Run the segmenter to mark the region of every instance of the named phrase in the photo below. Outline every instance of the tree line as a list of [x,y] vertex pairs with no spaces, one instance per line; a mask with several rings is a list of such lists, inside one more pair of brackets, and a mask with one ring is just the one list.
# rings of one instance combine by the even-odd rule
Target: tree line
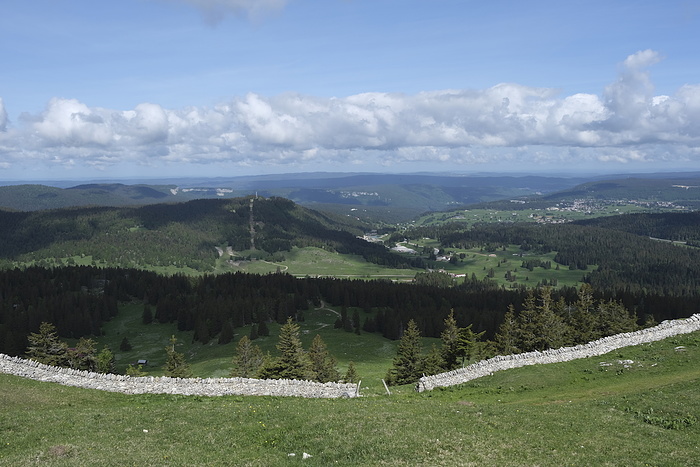
[[[493,339],[506,316],[509,305],[513,305],[516,313],[524,307],[527,290],[498,287],[490,281],[467,278],[453,286],[326,278],[298,278],[282,273],[263,275],[236,273],[190,277],[181,275],[165,276],[139,269],[101,268],[89,266],[0,270],[0,352],[19,356],[27,347],[27,334],[38,331],[41,322],[53,322],[60,337],[73,338],[100,336],[103,323],[117,315],[120,303],[138,301],[144,305],[144,318],[159,323],[173,323],[181,331],[192,331],[195,340],[204,344],[214,340],[222,344],[230,342],[234,329],[252,325],[261,330],[270,322],[285,323],[290,318],[301,321],[309,310],[323,302],[346,311],[338,326],[353,332],[375,332],[395,341],[401,337],[409,321],[413,320],[426,337],[439,337],[446,317],[452,311],[460,326],[472,325],[475,332],[483,332],[486,339]],[[632,313],[637,323],[642,324],[651,318],[657,321],[691,316],[700,306],[700,297],[664,295],[631,289],[615,291],[600,291],[590,283],[593,299],[618,302]],[[569,286],[551,290],[552,301],[569,305],[577,300],[579,291]]]

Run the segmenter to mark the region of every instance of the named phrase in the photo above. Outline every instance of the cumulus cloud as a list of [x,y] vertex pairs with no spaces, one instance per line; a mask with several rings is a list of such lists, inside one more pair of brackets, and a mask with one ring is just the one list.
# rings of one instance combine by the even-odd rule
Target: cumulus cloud
[[253,19],[258,18],[272,11],[276,11],[282,9],[289,0],[168,0],[168,1],[185,3],[195,7],[200,10],[207,22],[211,24],[216,24],[223,20],[228,14],[237,15],[245,15]]
[[[647,68],[661,60],[655,51],[641,51],[622,61],[619,77],[599,95],[580,93],[562,97],[553,89],[527,87],[516,84],[500,84],[484,90],[441,90],[414,94],[384,93],[364,93],[341,98],[326,98],[292,93],[269,97],[252,93],[209,107],[166,109],[154,103],[143,103],[130,110],[94,109],[75,99],[52,99],[41,114],[23,116],[21,127],[12,129],[12,137],[0,135],[0,162],[8,164],[21,158],[61,164],[87,164],[101,168],[125,161],[152,165],[181,163],[288,164],[315,166],[319,164],[399,164],[408,162],[474,164],[504,161],[565,164],[577,161],[625,162],[663,160],[697,160],[700,144],[700,85],[684,85],[672,96],[655,95]],[[0,129],[7,128],[7,118],[0,100]]]

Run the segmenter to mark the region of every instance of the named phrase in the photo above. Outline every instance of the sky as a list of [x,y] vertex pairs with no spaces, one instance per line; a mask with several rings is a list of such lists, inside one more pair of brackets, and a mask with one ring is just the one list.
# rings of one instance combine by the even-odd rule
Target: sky
[[0,180],[29,180],[207,176],[211,177],[300,172],[431,172],[472,174],[485,172],[614,173],[700,170],[700,2],[693,0],[531,0],[165,0],[69,0],[6,0],[0,4]]

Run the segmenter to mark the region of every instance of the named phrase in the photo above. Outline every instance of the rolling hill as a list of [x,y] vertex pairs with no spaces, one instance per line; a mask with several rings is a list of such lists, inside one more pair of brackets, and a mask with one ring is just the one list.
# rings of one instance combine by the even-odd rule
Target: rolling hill
[[0,235],[3,239],[0,249],[0,258],[6,262],[18,261],[22,262],[41,261],[47,258],[64,259],[77,256],[91,256],[93,261],[129,267],[169,266],[186,267],[201,271],[213,271],[215,260],[227,252],[229,256],[265,259],[295,247],[313,246],[339,252],[356,254],[374,263],[397,265],[407,263],[403,259],[386,251],[383,247],[357,238],[366,226],[350,218],[338,218],[305,208],[283,198],[247,198],[195,200],[176,204],[156,204],[137,207],[88,207],[26,212],[0,211]]

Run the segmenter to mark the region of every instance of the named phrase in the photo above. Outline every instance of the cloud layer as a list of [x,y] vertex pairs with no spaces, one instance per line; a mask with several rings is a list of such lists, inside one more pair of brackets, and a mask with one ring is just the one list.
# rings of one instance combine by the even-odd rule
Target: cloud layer
[[[132,110],[118,110],[90,107],[75,99],[53,98],[41,114],[23,114],[18,123],[9,122],[0,98],[0,167],[37,164],[82,165],[103,168],[122,163],[156,166],[181,163],[286,164],[314,167],[324,164],[377,164],[394,165],[410,162],[465,164],[509,162],[568,164],[581,161],[697,161],[700,156],[700,84],[682,86],[673,96],[655,95],[647,68],[661,60],[658,53],[648,50],[631,55],[622,63],[618,79],[605,88],[602,95],[578,94],[562,97],[555,90],[503,83],[484,90],[442,90],[416,94],[368,93],[341,98],[323,98],[293,93],[270,97],[250,93],[212,107],[198,107],[170,110],[153,103],[141,103]],[[232,1],[211,3],[247,4],[252,2]]]

